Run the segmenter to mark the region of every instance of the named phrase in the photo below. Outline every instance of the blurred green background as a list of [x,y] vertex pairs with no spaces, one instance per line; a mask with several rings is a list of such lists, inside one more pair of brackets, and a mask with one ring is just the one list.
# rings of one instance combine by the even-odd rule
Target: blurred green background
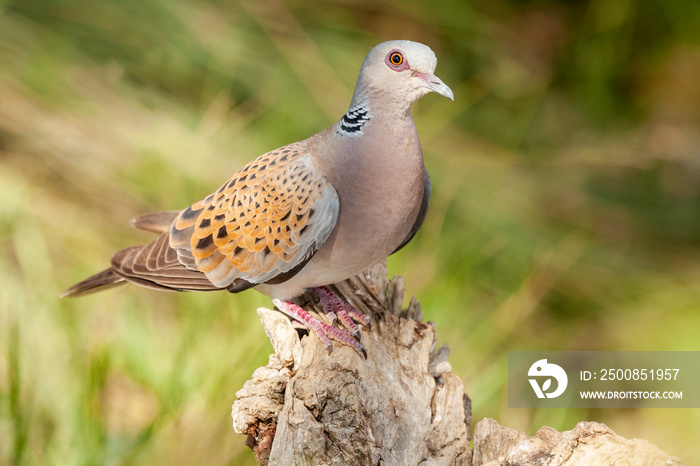
[[452,348],[450,361],[473,400],[474,420],[489,416],[531,435],[542,424],[569,430],[580,420],[603,421],[622,436],[644,438],[691,464],[700,458],[700,409],[540,410],[508,409],[505,382],[508,350],[700,350],[700,3],[694,0],[494,1],[306,1],[0,0],[0,443],[0,464],[254,464],[254,457],[231,427],[230,408],[235,393],[271,351],[254,309],[270,301],[259,293],[168,294],[128,286],[77,300],[58,300],[59,291],[106,266],[114,250],[149,240],[149,235],[130,229],[127,219],[147,212],[185,207],[213,191],[249,159],[325,128],[346,111],[361,61],[370,47],[385,39],[408,38],[429,44],[440,58],[437,73],[455,92],[455,103],[431,94],[413,108],[433,186],[433,202],[425,225],[412,244],[390,260],[390,272],[406,276],[408,290],[422,301],[426,318],[436,322],[439,340]]

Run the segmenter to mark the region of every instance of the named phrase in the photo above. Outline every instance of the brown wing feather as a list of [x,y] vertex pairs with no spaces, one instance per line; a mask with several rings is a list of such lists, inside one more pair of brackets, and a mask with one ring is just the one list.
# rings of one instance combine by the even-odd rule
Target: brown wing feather
[[126,281],[154,289],[182,291],[227,289],[231,291],[239,291],[264,282],[281,283],[296,274],[326,240],[335,226],[339,210],[338,195],[324,176],[313,170],[305,141],[265,154],[244,167],[216,192],[181,212],[171,211],[145,215],[132,220],[132,226],[161,235],[148,245],[123,249],[112,257],[112,268],[88,279],[66,291],[66,295],[77,295],[102,287]]
[[288,274],[306,261],[328,237],[335,225],[339,209],[337,193],[324,176],[313,170],[305,143],[301,142],[267,153],[245,166],[216,192],[180,213],[173,224],[170,234],[170,246],[176,250],[181,259],[192,256],[197,269],[205,274],[216,287],[227,287],[238,280],[244,280],[253,284],[262,283]]
[[198,271],[186,268],[178,259],[177,253],[169,245],[169,233],[164,233],[151,243],[144,246],[126,248],[115,254],[112,259],[112,270],[118,275],[131,282],[151,288],[182,291],[187,290],[214,290],[218,288],[211,284],[204,274]]

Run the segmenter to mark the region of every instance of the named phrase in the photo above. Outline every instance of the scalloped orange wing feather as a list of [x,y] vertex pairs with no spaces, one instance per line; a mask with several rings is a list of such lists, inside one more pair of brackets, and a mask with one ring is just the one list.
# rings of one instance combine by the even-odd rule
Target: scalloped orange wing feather
[[177,251],[179,261],[188,268],[203,272],[214,286],[221,288],[236,287],[241,283],[258,284],[293,275],[329,237],[336,223],[339,210],[339,201],[336,191],[324,176],[313,169],[305,142],[299,142],[270,152],[247,164],[216,192],[181,212],[170,227],[170,247]]

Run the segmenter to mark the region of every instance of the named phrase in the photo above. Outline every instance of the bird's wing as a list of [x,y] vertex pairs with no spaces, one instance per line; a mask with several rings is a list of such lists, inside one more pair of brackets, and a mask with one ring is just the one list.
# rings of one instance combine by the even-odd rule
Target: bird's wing
[[196,270],[191,270],[184,266],[178,259],[177,252],[169,246],[169,230],[171,225],[181,211],[165,211],[145,215],[132,219],[131,224],[136,228],[153,233],[160,234],[158,238],[149,244],[142,246],[131,247],[118,251],[112,258],[112,264],[110,268],[89,277],[71,287],[62,293],[62,297],[80,296],[121,284],[126,281],[150,288],[162,290],[198,290],[202,291],[219,289],[211,284],[204,274]]
[[181,212],[171,226],[169,246],[177,252],[179,261],[189,269],[202,272],[214,286],[236,291],[265,282],[279,283],[289,278],[299,271],[328,238],[335,226],[340,207],[337,193],[325,176],[314,169],[306,143],[300,142],[272,151],[247,164],[216,192]]
[[130,247],[119,251],[112,258],[112,271],[121,278],[144,287],[161,290],[180,291],[207,291],[219,289],[210,282],[204,274],[196,270],[192,270],[181,263],[176,252],[169,244],[169,232],[165,232],[152,242],[144,246]]

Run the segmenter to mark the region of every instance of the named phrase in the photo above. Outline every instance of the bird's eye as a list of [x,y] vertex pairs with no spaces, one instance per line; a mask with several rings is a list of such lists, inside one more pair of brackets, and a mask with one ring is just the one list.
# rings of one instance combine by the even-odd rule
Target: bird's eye
[[384,59],[384,63],[393,71],[397,72],[401,72],[409,69],[409,64],[407,59],[400,50],[394,49],[387,54]]

